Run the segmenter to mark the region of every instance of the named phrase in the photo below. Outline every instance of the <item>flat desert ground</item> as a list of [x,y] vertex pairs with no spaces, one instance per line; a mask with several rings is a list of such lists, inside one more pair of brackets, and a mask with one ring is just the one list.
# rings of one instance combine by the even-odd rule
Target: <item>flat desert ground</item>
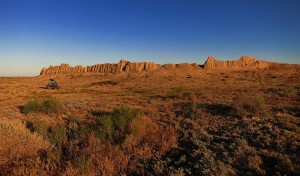
[[[0,155],[6,155],[4,159],[0,160],[0,169],[3,175],[120,175],[124,174],[131,175],[239,175],[299,175],[300,165],[300,75],[299,70],[275,70],[263,69],[243,71],[227,70],[208,70],[192,68],[186,69],[176,69],[134,72],[124,72],[115,74],[107,73],[62,74],[31,77],[0,77],[0,120],[2,124],[1,140]],[[35,144],[31,137],[22,137],[21,133],[7,140],[3,135],[8,131],[2,126],[17,123],[25,126],[25,131],[31,135],[37,135],[42,144]],[[42,111],[24,112],[30,102],[41,102],[49,99],[58,103],[61,110],[47,113]],[[109,121],[108,129],[103,119],[117,119],[117,114],[129,112],[139,112],[143,115],[135,115],[126,122],[123,129],[117,121]],[[55,128],[58,124],[64,128],[61,140],[54,140]],[[50,77],[58,82],[60,89],[45,89]],[[45,132],[36,126],[44,124]],[[87,132],[77,132],[86,127]],[[22,145],[29,148],[24,150],[18,145]],[[23,145],[21,139],[28,140]],[[18,151],[11,151],[19,147]],[[76,127],[70,126],[76,123]]]

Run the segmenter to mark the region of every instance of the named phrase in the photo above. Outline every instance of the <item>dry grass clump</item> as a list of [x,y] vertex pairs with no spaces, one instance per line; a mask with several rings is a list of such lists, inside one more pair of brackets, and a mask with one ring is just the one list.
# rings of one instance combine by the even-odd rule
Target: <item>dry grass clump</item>
[[[70,151],[70,153],[74,153],[75,160],[74,165],[82,174],[107,175],[130,174],[144,174],[148,162],[152,159],[159,158],[177,145],[178,134],[174,128],[167,126],[164,127],[159,125],[141,112],[125,106],[118,106],[113,111],[111,115],[105,115],[101,116],[98,124],[95,124],[89,129],[83,125],[78,124],[77,131],[86,131],[83,133],[88,133],[86,141],[86,146],[83,150],[77,151]],[[82,133],[74,132],[77,134],[84,134]],[[80,140],[80,136],[76,135]]]
[[233,113],[237,113],[235,114],[240,116],[255,115],[268,115],[269,113],[267,105],[266,105],[264,97],[260,95],[256,95],[255,97],[244,95],[237,95],[234,99],[232,105],[235,112]]
[[177,141],[178,135],[175,129],[172,127],[167,126],[163,127],[160,126],[149,118],[145,116],[140,116],[133,120],[129,125],[129,133],[126,137],[124,142],[123,142],[122,146],[125,150],[125,153],[130,155],[130,161],[128,167],[130,170],[136,173],[141,174],[145,173],[145,167],[148,166],[144,163],[139,163],[142,161],[146,161],[150,159],[157,159],[164,155],[168,151],[177,146]]
[[83,150],[76,152],[75,166],[82,174],[101,175],[106,175],[139,174],[145,174],[147,165],[148,165],[150,160],[159,158],[177,145],[177,138],[178,136],[173,127],[162,127],[148,117],[144,116],[138,116],[128,123],[128,128],[122,133],[126,134],[124,139],[118,138],[121,140],[116,143],[112,141],[103,143],[100,138],[97,138],[92,132],[88,137],[86,146]]
[[[0,169],[7,175],[90,175],[139,175],[146,174],[148,165],[151,164],[151,160],[159,159],[169,151],[177,146],[178,135],[175,129],[170,125],[165,124],[163,125],[145,115],[141,111],[125,106],[118,106],[110,113],[98,116],[96,120],[82,122],[75,118],[71,118],[67,120],[66,125],[62,124],[58,124],[51,126],[38,118],[32,125],[33,133],[26,129],[26,126],[19,121],[11,123],[10,121],[4,121],[0,123],[1,127],[0,131],[1,139],[1,145],[6,147],[1,148],[0,156],[5,156],[1,158]],[[45,142],[44,138],[50,141],[51,145],[47,142]],[[15,162],[7,163],[16,158]],[[37,152],[42,149],[43,151]]]
[[192,92],[188,89],[185,88],[181,86],[180,87],[176,87],[173,89],[172,90],[170,93],[170,97],[177,98],[182,98],[192,96]]
[[38,151],[41,150],[45,150],[49,145],[49,143],[36,133],[33,133],[29,131],[26,127],[26,125],[19,120],[9,120],[1,119],[0,122],[0,165],[2,165],[19,158],[26,157],[34,156],[38,155]]
[[53,127],[51,127],[51,133],[49,135],[51,142],[55,144],[62,143],[66,141],[67,139],[67,128],[63,125],[59,124]]

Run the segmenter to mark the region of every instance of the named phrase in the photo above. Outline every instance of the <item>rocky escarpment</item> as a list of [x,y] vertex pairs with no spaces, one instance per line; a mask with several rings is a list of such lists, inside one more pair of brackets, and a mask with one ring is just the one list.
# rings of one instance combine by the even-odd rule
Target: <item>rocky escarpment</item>
[[[175,69],[203,69],[197,64],[191,64],[187,63],[177,64],[166,64],[162,65],[151,62],[130,62],[122,59],[119,63],[112,63],[98,64],[86,67],[80,66],[71,67],[70,65],[66,64],[62,64],[59,66],[51,66],[48,68],[43,68],[40,73],[40,75],[66,74],[73,73],[84,73],[88,72],[103,73],[116,73],[132,71],[136,72],[152,70],[163,69],[168,69],[166,70]],[[204,64],[203,67],[206,70],[245,70],[262,69],[267,68],[273,70],[285,68],[295,68],[299,71],[299,66],[297,63],[296,65],[275,63],[256,59],[250,56],[242,56],[239,60],[225,61],[219,61],[213,57],[209,57]]]
[[216,59],[213,57],[208,57],[204,65],[204,69],[252,69],[263,68],[267,68],[270,66],[270,62],[260,60],[256,60],[256,59],[250,56],[244,56],[237,60],[227,61],[220,61]]
[[94,72],[99,73],[113,73],[128,72],[132,71],[133,72],[139,72],[143,71],[156,70],[160,68],[169,69],[178,69],[176,68],[185,69],[196,68],[200,69],[200,66],[197,64],[190,64],[186,63],[178,64],[166,64],[164,65],[156,64],[152,62],[131,62],[124,60],[122,60],[118,63],[112,63],[98,64],[90,66],[85,67],[81,66],[77,66],[73,67],[68,64],[62,64],[58,66],[51,66],[48,68],[43,68],[40,73],[40,75],[50,75],[59,74],[80,73]]
[[72,67],[68,64],[62,64],[59,66],[52,66],[52,65],[48,68],[44,68],[41,70],[40,75],[49,75],[63,73],[84,73],[88,71],[88,68],[86,67],[80,66]]
[[125,60],[121,60],[119,63],[113,64],[108,63],[102,64],[98,64],[86,67],[80,66],[71,67],[69,64],[62,64],[58,66],[51,66],[48,68],[43,68],[40,73],[40,75],[50,75],[56,74],[77,73],[95,72],[100,73],[118,73],[124,71],[138,71],[151,70],[155,70],[161,65],[158,65],[152,62],[135,62],[131,63],[131,62]]

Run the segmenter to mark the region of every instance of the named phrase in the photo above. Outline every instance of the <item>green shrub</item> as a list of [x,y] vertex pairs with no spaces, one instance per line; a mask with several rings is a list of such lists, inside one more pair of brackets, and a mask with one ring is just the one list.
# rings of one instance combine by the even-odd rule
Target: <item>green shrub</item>
[[[76,119],[74,123],[73,117],[69,119],[69,124],[68,126],[70,131],[69,131],[73,138],[75,138],[82,142],[86,141],[88,136],[92,133],[99,139],[104,143],[113,141],[117,143],[121,143],[125,136],[128,132],[128,126],[129,124],[134,118],[143,114],[141,111],[130,108],[122,105],[115,108],[111,114],[100,115],[98,119],[97,123],[93,124],[94,123],[88,124],[80,124]],[[97,112],[93,112],[94,114],[98,114]]]
[[112,139],[112,136],[114,131],[114,127],[113,120],[112,116],[108,115],[103,115],[105,116],[101,117],[101,128],[100,126],[102,133],[103,131],[103,138],[104,140],[108,140]]
[[126,106],[118,106],[120,107],[116,107],[113,112],[113,122],[114,126],[116,129],[117,130],[123,131],[130,121],[135,117],[136,117],[141,114],[141,112],[136,110],[134,110]]
[[40,119],[38,119],[33,123],[33,127],[34,131],[35,131],[40,134],[44,136],[45,138],[48,134],[49,125],[47,123]]
[[80,125],[79,127],[75,132],[76,139],[80,140],[81,141],[87,140],[86,139],[90,133],[94,131],[93,129],[86,125]]
[[[138,116],[139,116],[143,114],[141,111],[132,109],[127,106],[121,105],[123,106],[119,106],[114,109],[111,115],[105,115],[101,116],[97,125],[92,125],[88,126],[86,130],[82,132],[84,132],[85,136],[90,133],[93,132],[96,137],[102,140],[102,142],[113,141],[120,143],[128,132],[128,126],[131,121]],[[79,131],[82,131],[84,127],[80,127]]]
[[41,112],[46,114],[57,113],[61,112],[63,108],[62,104],[56,99],[52,98],[47,98],[49,99],[40,100],[36,99],[31,101],[29,101],[24,105],[23,109],[23,113],[27,114],[30,113],[37,112]]
[[51,128],[51,132],[50,137],[52,143],[56,144],[64,142],[67,138],[67,130],[65,126],[60,124],[57,125]]
[[35,99],[36,100],[29,101],[24,105],[23,109],[23,113],[27,114],[33,112],[40,112],[41,110],[41,105],[39,101]]
[[62,105],[57,99],[49,98],[50,99],[45,99],[42,103],[41,109],[42,107],[42,112],[47,113],[45,114],[57,113],[61,111],[62,109]]

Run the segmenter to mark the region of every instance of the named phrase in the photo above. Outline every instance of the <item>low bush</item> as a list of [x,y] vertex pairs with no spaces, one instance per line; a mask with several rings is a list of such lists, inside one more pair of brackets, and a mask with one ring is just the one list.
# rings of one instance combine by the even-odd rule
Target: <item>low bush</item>
[[81,124],[77,121],[72,120],[72,118],[68,120],[69,133],[72,135],[72,138],[75,138],[80,141],[85,141],[92,132],[94,136],[99,139],[104,143],[110,143],[108,142],[118,143],[118,144],[122,142],[128,132],[128,126],[132,120],[139,116],[143,115],[143,112],[130,108],[126,106],[119,106],[115,108],[111,114],[103,114],[99,116],[97,112],[93,112],[93,114],[97,114],[97,123],[85,123]]
[[200,110],[198,108],[198,104],[195,100],[192,100],[191,104],[190,102],[189,112],[190,110],[189,114],[190,112],[190,118],[192,119],[196,119],[200,114]]
[[67,129],[64,125],[60,124],[57,125],[51,128],[50,138],[51,142],[55,144],[62,143],[67,139]]
[[33,123],[33,127],[34,131],[40,134],[45,137],[48,135],[49,125],[47,123],[40,119],[38,119]]
[[51,98],[43,100],[41,107],[42,111],[43,112],[47,114],[56,113],[60,112],[62,109],[62,104],[56,99]]
[[60,163],[62,156],[62,152],[60,148],[54,148],[54,147],[46,151],[46,159],[47,163],[55,163],[60,164]]
[[114,125],[112,116],[108,115],[103,115],[105,116],[101,117],[101,125],[100,129],[103,135],[102,134],[102,139],[106,141],[107,140],[112,140],[113,138],[114,129]]
[[23,109],[23,113],[27,114],[29,113],[36,112],[40,112],[41,110],[41,104],[38,100],[34,99],[36,100],[29,101],[24,105]]
[[28,113],[41,112],[47,114],[58,113],[62,111],[63,109],[63,105],[56,99],[52,98],[48,98],[48,99],[41,100],[37,99],[30,101],[29,101],[24,105],[23,109],[23,113],[28,114]]
[[130,156],[130,159],[127,168],[133,173],[140,175],[144,174],[147,166],[146,161],[147,163],[150,159],[159,158],[167,152],[173,148],[177,146],[177,141],[178,135],[176,131],[173,127],[167,126],[162,127],[146,116],[139,116],[131,121],[129,125],[129,133],[127,134],[122,146],[126,154]]
[[[143,114],[141,111],[132,109],[127,106],[119,106],[114,109],[111,117],[112,121],[113,139],[114,141],[118,143],[123,140],[125,136],[127,131],[126,130],[130,122],[135,118]],[[106,117],[106,119],[104,118],[105,121],[101,121],[102,125],[105,124],[104,128],[112,128],[107,125],[111,125],[111,122],[109,121],[109,117]]]
[[256,95],[255,97],[252,97],[244,95],[237,95],[234,99],[232,105],[234,111],[233,113],[240,116],[255,115],[268,115],[268,108],[265,102],[264,97],[260,95]]
[[[77,117],[71,117],[67,119],[66,124],[58,124],[52,127],[42,120],[38,119],[33,122],[32,128],[37,133],[31,133],[28,129],[27,132],[36,137],[36,141],[30,140],[24,140],[24,137],[15,138],[5,133],[1,133],[1,122],[0,125],[0,132],[1,136],[7,136],[11,137],[7,141],[0,143],[0,163],[0,171],[6,175],[29,175],[62,175],[66,174],[75,175],[142,175],[147,173],[147,168],[152,160],[159,159],[169,151],[177,146],[178,133],[172,125],[154,120],[144,115],[141,111],[130,108],[126,106],[117,106],[111,113],[103,114],[94,119],[83,121],[79,121]],[[2,147],[6,143],[13,143],[13,145],[6,147],[4,152],[2,152]],[[4,131],[10,134],[17,135],[8,130]],[[22,132],[17,134],[22,136],[27,133]],[[44,144],[47,138],[52,144],[48,143]],[[7,152],[9,159],[4,161]],[[13,159],[20,157],[14,164]],[[8,153],[16,150],[21,152]],[[44,138],[38,135],[38,133],[44,136]],[[20,129],[17,125],[16,131]],[[0,141],[4,138],[0,137]],[[19,143],[23,145],[14,144]]]

